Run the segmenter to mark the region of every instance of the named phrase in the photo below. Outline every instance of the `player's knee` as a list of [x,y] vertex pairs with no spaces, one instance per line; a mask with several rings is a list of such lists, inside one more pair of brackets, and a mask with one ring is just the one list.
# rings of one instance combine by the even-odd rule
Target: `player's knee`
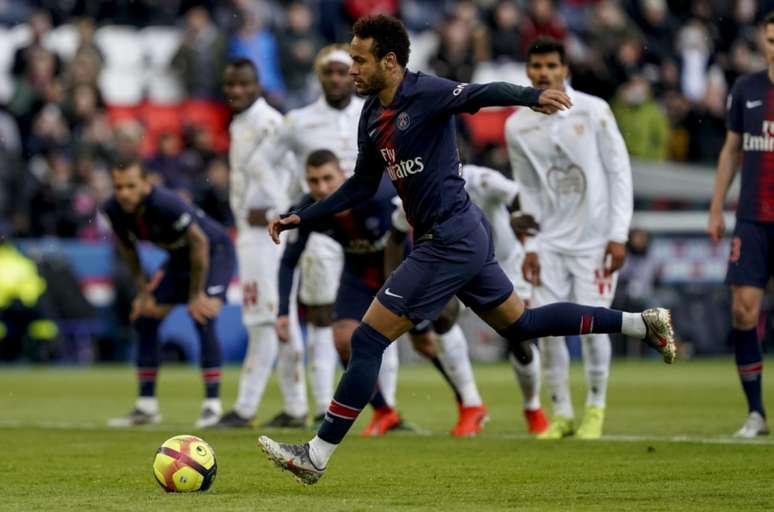
[[756,327],[759,315],[759,309],[756,305],[746,301],[739,300],[735,300],[732,307],[732,323],[734,328],[744,330],[748,330]]
[[332,325],[333,321],[333,305],[321,305],[317,306],[307,306],[307,321],[316,327],[328,327]]
[[419,334],[411,334],[411,340],[415,350],[422,355],[430,359],[437,356],[438,351],[433,337],[429,331]]
[[456,322],[459,314],[459,301],[454,297],[444,308],[439,316],[433,324],[433,327],[436,333],[441,334],[445,334],[450,331]]

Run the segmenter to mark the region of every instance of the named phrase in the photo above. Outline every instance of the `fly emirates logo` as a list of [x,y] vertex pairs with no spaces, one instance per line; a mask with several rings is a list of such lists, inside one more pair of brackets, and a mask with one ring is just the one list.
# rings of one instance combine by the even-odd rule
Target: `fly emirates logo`
[[762,124],[762,135],[752,135],[747,132],[743,133],[743,151],[774,151],[774,121],[765,120]]
[[424,170],[424,164],[421,157],[417,157],[413,159],[403,160],[396,162],[396,150],[393,148],[382,148],[380,152],[387,165],[386,170],[390,179],[394,181],[405,178],[409,175],[417,174]]

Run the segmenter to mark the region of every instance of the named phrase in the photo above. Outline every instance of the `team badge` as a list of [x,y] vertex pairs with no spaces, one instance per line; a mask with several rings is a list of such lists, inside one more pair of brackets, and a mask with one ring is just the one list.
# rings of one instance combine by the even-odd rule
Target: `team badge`
[[402,131],[405,131],[410,125],[411,121],[409,115],[405,112],[401,112],[397,118],[397,128]]
[[579,123],[574,125],[574,128],[577,135],[580,136],[583,134],[585,126],[581,123]]

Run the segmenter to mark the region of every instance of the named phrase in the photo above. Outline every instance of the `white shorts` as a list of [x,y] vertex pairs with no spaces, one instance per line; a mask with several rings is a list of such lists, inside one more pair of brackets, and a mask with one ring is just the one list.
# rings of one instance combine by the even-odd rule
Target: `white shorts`
[[603,268],[604,248],[593,252],[578,254],[566,254],[543,250],[539,253],[541,286],[533,287],[532,302],[535,306],[539,306],[561,301],[566,301],[570,300],[584,305],[610,307],[614,296],[617,282],[618,272],[606,277]]
[[242,294],[242,316],[244,325],[251,326],[275,322],[277,317],[278,299],[278,276],[279,264],[285,244],[275,245],[264,229],[257,230],[241,231],[237,239],[236,248],[239,270],[240,283]]
[[336,297],[344,261],[343,249],[339,243],[327,236],[312,232],[300,260],[301,272],[301,283],[299,291],[300,302],[309,306],[316,306],[334,304]]
[[518,294],[520,298],[526,302],[531,300],[532,292],[532,285],[523,278],[522,268],[525,252],[517,250],[514,250],[506,260],[500,263],[501,266],[506,275],[512,283],[514,287],[514,291]]

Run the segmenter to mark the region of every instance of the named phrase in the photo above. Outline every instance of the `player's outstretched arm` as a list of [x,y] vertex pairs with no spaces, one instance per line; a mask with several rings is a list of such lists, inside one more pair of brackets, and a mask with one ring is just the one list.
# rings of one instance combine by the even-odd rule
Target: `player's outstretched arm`
[[710,207],[707,232],[713,241],[719,241],[723,238],[726,228],[723,216],[723,207],[727,192],[740,165],[742,157],[742,147],[740,134],[728,129],[725,141],[719,156],[717,171],[715,179],[713,196]]
[[381,180],[382,172],[372,172],[364,171],[360,172],[356,169],[355,174],[351,177],[335,192],[326,198],[311,205],[295,213],[280,219],[275,219],[270,222],[268,228],[269,233],[275,243],[279,244],[279,235],[283,231],[309,225],[324,218],[349,209],[362,203],[374,195],[378,189]]
[[440,108],[454,113],[463,112],[474,113],[483,107],[500,106],[527,106],[538,112],[549,114],[570,108],[572,103],[569,97],[565,92],[553,89],[543,90],[531,87],[525,87],[506,82],[494,82],[486,84],[463,84],[440,79],[441,89],[446,89],[450,91],[440,97]]

